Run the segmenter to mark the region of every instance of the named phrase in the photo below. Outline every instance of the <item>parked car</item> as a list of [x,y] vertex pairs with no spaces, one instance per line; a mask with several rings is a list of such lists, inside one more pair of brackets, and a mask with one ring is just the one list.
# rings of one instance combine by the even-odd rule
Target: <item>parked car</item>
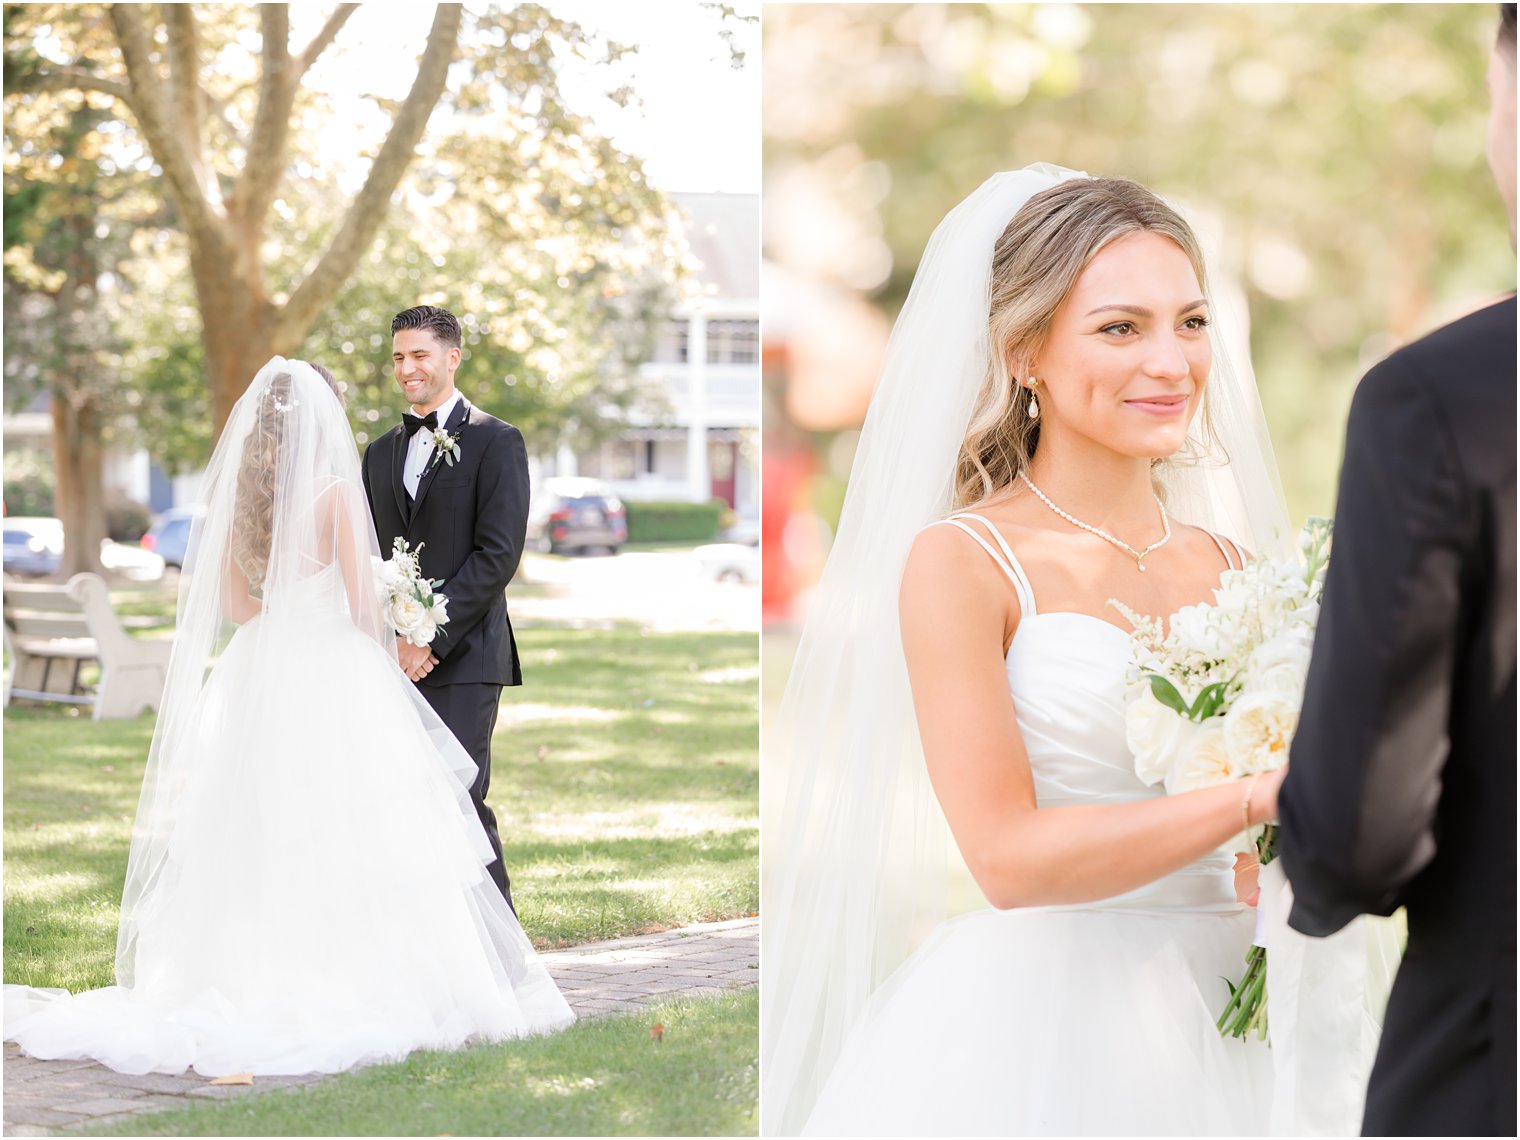
[[625,507],[606,483],[594,479],[578,477],[551,477],[541,483],[535,494],[528,521],[527,542],[537,549],[552,553],[601,547],[616,555],[627,538],[627,517]]
[[697,563],[699,576],[705,580],[741,584],[753,584],[759,581],[760,571],[759,537],[748,543],[721,543],[699,546],[691,554]]
[[[21,576],[38,577],[56,574],[61,566],[64,546],[63,524],[58,518],[17,516],[4,519],[3,567],[5,572]],[[118,543],[106,539],[101,544],[101,565],[109,573],[137,581],[157,581],[165,571],[165,560],[155,553],[130,545]]]
[[180,569],[183,567],[193,522],[204,515],[204,508],[199,506],[168,509],[140,540],[141,547],[162,557],[167,565]]
[[63,528],[60,520],[54,518],[16,516],[5,518],[3,526],[3,568],[5,573],[28,577],[49,575],[55,572],[61,563],[63,547]]

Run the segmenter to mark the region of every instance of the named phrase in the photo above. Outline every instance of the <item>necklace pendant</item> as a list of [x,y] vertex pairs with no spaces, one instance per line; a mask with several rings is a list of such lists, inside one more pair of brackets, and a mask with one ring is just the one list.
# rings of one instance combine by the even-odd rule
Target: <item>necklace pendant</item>
[[1144,565],[1143,561],[1137,561],[1137,567],[1140,573],[1144,573],[1146,569]]

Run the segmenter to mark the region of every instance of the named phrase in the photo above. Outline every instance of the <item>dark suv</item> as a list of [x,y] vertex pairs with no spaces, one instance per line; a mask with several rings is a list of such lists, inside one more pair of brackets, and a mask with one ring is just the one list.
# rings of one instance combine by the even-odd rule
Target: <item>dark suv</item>
[[534,497],[528,520],[528,544],[539,550],[554,553],[601,547],[616,555],[627,538],[627,518],[625,508],[608,485],[598,480],[576,477],[553,477],[543,481]]

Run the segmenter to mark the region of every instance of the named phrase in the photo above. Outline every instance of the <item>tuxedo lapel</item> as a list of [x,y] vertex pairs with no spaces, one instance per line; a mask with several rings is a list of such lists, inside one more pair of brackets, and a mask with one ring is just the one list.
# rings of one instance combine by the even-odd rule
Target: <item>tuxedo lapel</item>
[[[412,506],[413,517],[419,511],[439,470],[447,465],[447,460],[440,456],[435,449],[419,482],[418,491]],[[452,434],[467,423],[470,406],[469,402],[461,395],[446,424],[442,426],[444,430]]]
[[402,429],[394,433],[391,460],[391,468],[393,491],[395,495],[398,511],[404,527],[410,523],[411,508],[404,484],[404,467],[410,439]]

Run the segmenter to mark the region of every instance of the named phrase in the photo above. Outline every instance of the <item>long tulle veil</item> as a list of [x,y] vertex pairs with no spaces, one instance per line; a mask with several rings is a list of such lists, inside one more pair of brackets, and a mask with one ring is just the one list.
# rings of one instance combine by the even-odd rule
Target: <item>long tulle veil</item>
[[[1030,196],[1083,173],[1042,164],[992,176],[943,219],[931,238],[895,327],[861,436],[834,545],[810,610],[776,722],[764,739],[768,779],[785,785],[784,803],[767,799],[762,915],[762,1129],[788,1135],[800,1129],[867,997],[946,915],[955,855],[924,768],[900,641],[897,601],[900,572],[915,533],[950,509],[954,465],[989,358],[987,329],[992,252],[999,234]],[[1212,432],[1195,425],[1194,462],[1171,464],[1163,476],[1170,508],[1179,519],[1230,537],[1256,553],[1281,552],[1291,539],[1280,482],[1233,297],[1211,294],[1214,365],[1208,388]]]
[[[178,591],[175,639],[133,832],[121,910],[116,963],[118,984],[131,988],[137,975],[138,917],[164,883],[179,797],[196,764],[216,749],[197,734],[206,710],[201,696],[210,669],[236,630],[255,641],[250,656],[270,659],[271,676],[279,669],[277,637],[284,621],[306,622],[300,585],[326,564],[343,571],[345,608],[355,630],[395,658],[394,638],[385,622],[370,575],[378,547],[364,496],[355,442],[337,395],[307,363],[275,357],[262,367],[234,407],[208,465],[203,487],[204,514],[195,520]],[[216,709],[218,732],[236,740],[240,715],[261,707],[255,692]]]

